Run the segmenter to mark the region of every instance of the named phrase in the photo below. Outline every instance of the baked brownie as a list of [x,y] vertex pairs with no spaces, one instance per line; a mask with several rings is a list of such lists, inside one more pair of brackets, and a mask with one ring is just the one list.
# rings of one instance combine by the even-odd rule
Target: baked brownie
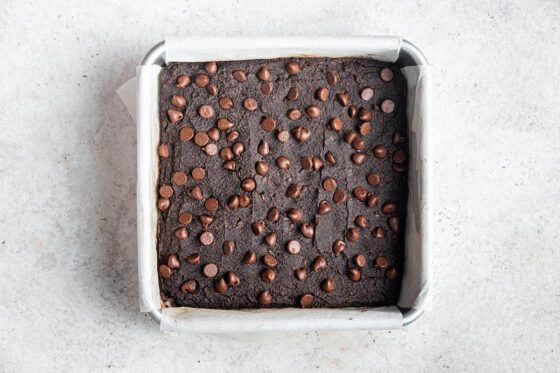
[[162,298],[172,305],[207,308],[312,307],[378,306],[395,304],[399,296],[404,249],[403,234],[407,203],[406,82],[396,65],[363,58],[291,58],[285,59],[195,63],[170,63],[160,73],[160,118],[161,142],[159,146],[158,253]]

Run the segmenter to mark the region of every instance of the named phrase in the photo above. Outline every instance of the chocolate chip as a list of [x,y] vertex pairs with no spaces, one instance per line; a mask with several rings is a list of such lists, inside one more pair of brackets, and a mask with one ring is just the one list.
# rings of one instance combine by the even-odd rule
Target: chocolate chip
[[341,132],[343,128],[343,122],[337,117],[335,117],[331,119],[330,124],[330,128],[335,131],[337,132]]
[[277,237],[276,233],[273,232],[265,236],[265,242],[269,247],[273,247],[275,246],[277,241]]
[[205,105],[207,104],[200,106],[198,112],[201,117],[207,119],[211,118],[214,114],[214,109],[209,105]]
[[182,292],[189,293],[191,294],[196,292],[198,289],[198,283],[197,281],[193,279],[190,279],[188,280],[182,284],[181,289]]
[[206,172],[205,174],[205,169],[201,167],[195,167],[191,172],[192,177],[196,180],[201,180],[205,178]]
[[214,286],[213,286],[215,291],[220,294],[225,294],[227,291],[228,287],[225,279],[221,278],[214,282]]
[[290,209],[287,214],[288,218],[293,222],[296,223],[300,222],[303,217],[303,213],[299,209],[295,208],[291,209]]
[[287,142],[289,139],[289,132],[285,130],[282,130],[278,131],[277,137],[280,142]]
[[345,250],[346,246],[345,242],[341,240],[337,240],[333,243],[332,248],[332,250],[335,255],[337,256],[342,252]]
[[324,180],[322,184],[322,185],[325,190],[329,192],[333,192],[336,190],[337,186],[337,181],[333,178],[329,177],[325,179]]
[[342,106],[347,107],[349,103],[349,96],[347,92],[343,92],[345,93],[340,93],[336,95],[336,97],[339,102]]
[[299,73],[301,69],[298,63],[294,61],[290,62],[289,61],[286,65],[286,69],[289,74],[291,75],[295,75]]
[[383,68],[380,73],[380,76],[382,80],[386,82],[390,82],[393,78],[393,73],[391,69],[389,68]]
[[319,117],[321,113],[321,109],[316,105],[310,105],[306,110],[307,115],[311,118],[319,118]]
[[321,287],[324,292],[329,293],[333,291],[335,287],[335,284],[333,279],[327,278],[321,282]]
[[351,158],[354,163],[358,165],[362,165],[365,162],[366,158],[366,154],[364,153],[356,153],[352,154]]
[[319,203],[318,212],[319,215],[323,215],[326,214],[331,211],[331,207],[329,203],[328,202],[323,200]]
[[308,238],[312,238],[314,235],[314,229],[312,225],[305,223],[300,226],[300,232],[304,237]]
[[166,198],[159,198],[157,204],[158,208],[160,211],[164,211],[168,209],[170,206],[170,200]]
[[263,233],[265,229],[265,225],[264,222],[260,221],[258,222],[254,222],[251,224],[251,228],[254,234],[258,236],[259,236]]
[[230,286],[236,286],[240,284],[240,279],[238,275],[234,272],[232,271],[228,271],[225,276],[226,283]]
[[288,197],[296,199],[301,197],[302,189],[302,187],[297,184],[293,183],[288,187],[286,194]]
[[401,164],[393,163],[393,169],[397,172],[404,172],[406,169],[407,168],[405,164]]
[[395,109],[395,102],[389,99],[385,99],[381,104],[381,110],[385,113],[389,114],[392,113]]
[[257,257],[254,251],[250,250],[249,250],[244,254],[243,261],[244,263],[249,265],[250,264],[255,264],[257,261]]
[[382,159],[386,157],[388,152],[386,147],[384,145],[380,144],[379,144],[375,146],[373,152],[376,158]]
[[233,171],[236,167],[236,163],[234,161],[230,160],[229,160],[225,162],[224,161],[223,168],[225,169]]
[[171,123],[171,124],[175,124],[181,120],[182,120],[183,116],[183,114],[177,110],[169,109],[167,112],[168,118]]
[[369,110],[364,108],[360,111],[359,115],[359,119],[363,121],[367,122],[371,120],[373,116],[372,117],[372,112]]
[[286,246],[287,251],[291,254],[295,254],[294,255],[299,253],[301,249],[301,245],[298,241],[294,240],[289,240]]
[[226,137],[226,141],[229,143],[236,141],[239,137],[239,132],[234,130],[234,131],[229,132]]
[[336,160],[333,155],[332,152],[328,151],[325,155],[325,159],[328,163],[332,165],[336,164]]
[[302,295],[299,302],[301,307],[304,308],[310,308],[312,305],[314,300],[314,296],[312,294],[308,293],[307,293],[303,295]]
[[205,133],[207,132],[198,132],[194,137],[194,141],[196,145],[201,146],[201,147],[206,145],[209,141],[209,136]]
[[208,231],[206,231],[201,234],[199,238],[200,242],[203,246],[210,246],[214,241],[214,237],[212,233]]
[[245,150],[245,146],[244,144],[240,142],[237,142],[232,145],[232,151],[235,156],[239,157]]
[[170,255],[168,258],[168,267],[172,269],[176,269],[180,268],[181,264],[179,260],[176,255]]
[[334,192],[333,196],[333,200],[337,203],[340,204],[345,203],[347,199],[347,196],[346,192],[340,189],[338,189]]
[[335,71],[328,71],[326,75],[327,80],[328,84],[332,86],[336,85],[339,80],[339,76],[337,72]]
[[272,222],[276,222],[279,220],[280,216],[280,212],[278,208],[274,207],[273,207],[269,209],[267,213],[267,219]]
[[244,100],[243,105],[245,109],[251,112],[253,112],[258,108],[258,104],[255,98],[249,97]]
[[371,131],[372,127],[370,122],[362,122],[359,127],[359,133],[363,136],[364,136],[368,135]]
[[258,76],[260,80],[265,81],[269,80],[271,76],[270,70],[266,67],[261,67],[261,68],[258,73]]
[[385,238],[386,234],[384,229],[381,227],[377,227],[372,231],[372,235],[375,237],[380,239]]
[[258,146],[257,150],[259,154],[264,155],[268,155],[270,152],[270,147],[268,143],[264,140],[261,140]]
[[192,254],[187,256],[187,262],[190,264],[196,265],[200,264],[201,255],[198,253],[194,253]]
[[394,267],[392,267],[388,269],[387,270],[385,274],[386,276],[389,280],[395,280],[397,277],[397,271]]
[[195,79],[195,84],[200,88],[205,88],[209,83],[209,77],[205,74],[199,74]]
[[365,256],[363,255],[358,255],[354,257],[354,261],[358,267],[362,268],[366,266],[367,262],[367,260]]
[[218,89],[217,85],[213,84],[208,84],[206,88],[208,93],[212,96],[216,96],[218,93]]
[[204,66],[205,69],[208,73],[213,75],[214,74],[217,72],[217,63],[213,61],[209,61],[211,62],[206,62]]
[[352,242],[357,241],[360,237],[360,231],[355,228],[350,228],[347,230],[346,237],[347,239]]
[[371,194],[367,196],[367,200],[366,201],[367,205],[369,208],[373,208],[376,207],[379,201],[379,197],[375,194]]
[[261,93],[265,94],[266,95],[272,94],[274,89],[274,85],[273,82],[263,82],[261,85]]
[[350,131],[348,132],[347,132],[344,138],[345,138],[345,140],[348,144],[352,144],[352,142],[358,138],[358,136],[354,131]]
[[267,117],[261,122],[261,126],[264,131],[269,132],[273,131],[275,129],[276,125],[276,120],[272,119],[274,118]]
[[167,185],[164,185],[159,188],[159,193],[161,197],[166,198],[170,198],[173,194],[173,189],[171,186]]
[[365,228],[369,225],[369,223],[367,217],[363,215],[357,215],[355,219],[355,223],[358,227]]
[[185,106],[186,104],[186,100],[183,96],[179,95],[173,95],[171,100],[171,104],[176,107],[181,108]]
[[214,127],[207,132],[208,137],[214,141],[218,141],[220,137],[220,132],[218,128]]
[[170,268],[166,265],[160,265],[158,269],[159,274],[162,278],[167,279],[171,278],[172,272],[173,272],[171,268]]
[[388,218],[388,224],[392,231],[396,233],[399,229],[399,226],[400,222],[398,217],[393,216]]
[[350,106],[348,109],[348,116],[353,119],[354,118],[358,115],[358,108],[355,106]]
[[209,263],[204,266],[203,271],[204,276],[205,276],[208,278],[212,278],[216,276],[218,272],[218,268],[216,264],[213,263]]
[[364,202],[366,199],[369,193],[364,187],[358,186],[353,191],[354,196],[360,201]]
[[257,298],[258,303],[261,305],[269,305],[272,301],[272,295],[270,291],[266,290],[260,292]]
[[313,158],[308,156],[305,156],[300,159],[300,161],[302,169],[308,171],[312,169],[313,167]]
[[356,138],[352,141],[351,145],[353,149],[357,150],[361,150],[364,148],[365,144],[364,140],[360,138]]
[[362,90],[360,94],[362,99],[366,101],[368,101],[373,98],[374,92],[372,88],[368,87],[367,87],[363,89]]
[[240,207],[245,208],[251,203],[250,197],[249,196],[245,194],[241,194],[239,197],[239,203]]
[[285,170],[289,169],[291,165],[291,161],[287,157],[283,156],[280,156],[276,159],[276,163],[279,168],[283,170]]
[[300,268],[295,270],[295,274],[298,279],[303,282],[306,279],[307,275],[307,269],[305,268]]
[[319,272],[317,271],[325,270],[327,267],[327,263],[326,259],[322,256],[317,256],[314,260],[313,265],[312,263],[312,268],[314,272]]
[[276,273],[273,269],[269,268],[268,268],[261,272],[261,278],[264,282],[268,283],[272,283],[275,281],[276,277]]
[[242,83],[246,82],[247,78],[246,73],[242,70],[237,70],[232,73],[234,79],[239,82]]
[[316,96],[318,100],[324,102],[328,100],[329,92],[330,91],[326,88],[322,87],[323,88],[319,88],[316,92]]
[[292,109],[290,110],[289,110],[287,115],[290,120],[297,120],[301,118],[301,114],[300,110],[296,109]]
[[388,268],[390,263],[389,262],[388,258],[384,256],[378,256],[375,261],[375,267],[379,268],[384,269]]
[[239,206],[239,197],[236,195],[230,197],[227,204],[229,209],[234,210],[238,208]]
[[199,219],[202,225],[205,229],[208,229],[211,224],[213,223],[214,219],[214,217],[205,214],[201,214],[203,215],[200,215]]
[[183,172],[182,171],[178,171],[174,173],[172,178],[174,183],[179,186],[185,185],[187,183],[188,179],[187,175]]
[[222,160],[231,160],[234,156],[234,154],[231,148],[229,147],[225,147],[220,150],[219,155]]
[[187,87],[190,83],[190,77],[186,75],[182,75],[178,77],[176,81],[176,87],[179,88],[183,88]]
[[185,212],[179,215],[178,220],[181,224],[185,225],[189,225],[192,221],[193,217],[191,213],[189,212]]
[[293,134],[295,139],[301,142],[305,142],[309,139],[311,134],[310,130],[302,126],[299,126],[293,130]]
[[217,125],[218,129],[222,131],[225,131],[232,128],[234,125],[229,119],[225,118],[220,118],[219,120],[218,118]]
[[278,264],[278,260],[272,255],[270,254],[266,254],[263,258],[263,260],[264,264],[270,267],[274,267]]
[[392,140],[393,144],[399,144],[404,142],[405,140],[405,139],[400,132],[396,131],[395,131],[393,135]]
[[256,183],[254,179],[250,177],[246,177],[248,178],[243,179],[241,183],[241,187],[243,190],[247,192],[251,192],[255,190],[256,188]]
[[220,97],[219,101],[219,105],[221,109],[227,110],[232,109],[234,105],[232,100],[230,97],[226,96],[222,97]]
[[235,244],[234,242],[230,240],[225,240],[227,241],[224,241],[222,249],[223,249],[223,253],[225,256],[229,256],[233,255],[235,246]]
[[295,87],[291,87],[288,92],[287,97],[289,101],[297,101],[300,95],[300,91],[297,87],[293,86]]
[[190,127],[185,127],[181,129],[180,134],[180,140],[183,141],[190,141],[194,136],[194,130]]
[[169,149],[167,145],[163,144],[160,144],[158,148],[158,155],[163,158],[168,158],[169,156]]
[[393,154],[392,158],[393,162],[400,164],[404,163],[406,160],[406,153],[402,150],[396,150]]
[[380,185],[381,181],[380,175],[373,173],[369,175],[368,174],[367,181],[370,185],[376,186]]
[[357,269],[353,268],[348,270],[348,276],[351,281],[355,282],[359,282],[361,278],[361,272]]
[[388,203],[384,203],[382,207],[382,212],[386,214],[393,214],[396,210],[396,206],[395,204],[391,202],[386,202]]
[[201,190],[200,186],[197,185],[187,191],[187,195],[192,198],[199,201],[202,200],[203,196],[202,190]]
[[204,152],[209,156],[213,156],[217,154],[218,153],[218,149],[216,145],[214,144],[209,144],[204,147]]
[[264,161],[257,161],[255,165],[255,170],[258,175],[262,176],[269,172],[269,168],[268,163]]

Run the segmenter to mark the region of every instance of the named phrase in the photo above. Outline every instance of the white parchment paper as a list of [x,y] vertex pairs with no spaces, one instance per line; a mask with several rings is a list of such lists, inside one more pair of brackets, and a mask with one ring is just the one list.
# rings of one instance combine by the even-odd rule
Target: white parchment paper
[[[339,329],[393,329],[403,326],[402,312],[396,307],[324,309],[300,310],[296,309],[216,310],[182,307],[161,309],[157,268],[157,218],[156,201],[158,160],[157,149],[159,138],[158,77],[161,67],[152,65],[138,67],[136,77],[119,88],[118,93],[129,111],[136,114],[138,138],[138,180],[137,187],[138,217],[138,250],[140,311],[161,314],[160,329],[167,332],[213,332]],[[405,231],[405,265],[401,293],[398,306],[423,310],[429,306],[430,290],[427,183],[429,179],[427,163],[428,71],[426,66],[402,68],[408,83],[408,106],[410,159],[408,216]],[[185,61],[234,60],[299,56],[352,57],[364,56],[390,62],[397,61],[402,41],[399,37],[257,38],[216,38],[194,37],[190,38],[167,38],[164,47],[166,61]]]

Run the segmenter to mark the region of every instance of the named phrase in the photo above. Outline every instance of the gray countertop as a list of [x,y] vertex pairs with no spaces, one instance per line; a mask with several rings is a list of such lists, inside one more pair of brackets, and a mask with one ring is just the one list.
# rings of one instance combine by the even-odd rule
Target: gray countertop
[[[556,371],[560,365],[560,230],[560,13],[558,1],[443,2],[293,1],[270,2],[240,1],[168,1],[159,6],[145,0],[134,3],[105,1],[71,3],[59,0],[48,2],[7,2],[0,6],[0,40],[5,52],[0,64],[0,196],[0,274],[0,372],[31,371],[169,371],[175,367],[205,371],[280,371],[312,369],[318,371],[537,371]],[[432,154],[434,201],[432,212],[434,294],[433,309],[405,330],[365,332],[322,332],[243,335],[164,335],[148,317],[138,313],[136,266],[136,127],[114,91],[133,74],[144,54],[167,34],[207,34],[223,35],[321,35],[400,34],[420,46],[432,64]]]

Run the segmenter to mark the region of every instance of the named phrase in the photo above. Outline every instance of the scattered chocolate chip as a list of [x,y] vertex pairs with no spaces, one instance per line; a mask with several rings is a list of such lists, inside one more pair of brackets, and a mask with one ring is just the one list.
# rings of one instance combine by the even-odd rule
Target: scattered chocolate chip
[[265,236],[265,242],[269,247],[273,247],[275,246],[277,241],[277,237],[276,233],[273,232]]
[[383,68],[380,73],[380,76],[382,80],[386,82],[390,82],[393,78],[393,73],[391,69],[389,68]]
[[400,132],[396,131],[395,131],[393,135],[392,140],[393,144],[399,144],[404,142],[405,140],[405,139]]
[[212,244],[214,240],[214,237],[212,233],[208,231],[206,231],[202,233],[199,238],[200,239],[200,243],[204,246],[208,246]]
[[328,202],[323,200],[319,203],[318,212],[319,215],[323,215],[326,214],[331,211],[331,207],[329,203]]
[[364,148],[365,144],[364,140],[360,138],[356,138],[352,141],[351,145],[354,150],[361,150]]
[[325,159],[328,163],[332,165],[336,164],[336,160],[333,155],[332,152],[328,151],[325,155]]
[[256,188],[256,183],[254,179],[250,177],[246,177],[248,178],[243,179],[241,183],[241,187],[243,190],[247,192],[251,192],[255,190]]
[[264,140],[261,140],[258,146],[257,150],[259,154],[264,155],[268,155],[270,152],[270,147],[268,143]]
[[213,223],[214,219],[214,217],[205,214],[201,214],[203,215],[200,215],[199,219],[202,225],[205,229],[208,229],[211,224]]
[[232,145],[232,151],[235,156],[239,157],[245,150],[245,146],[244,144],[240,142],[237,142]]
[[399,229],[399,226],[400,222],[398,217],[393,216],[388,218],[388,224],[392,231],[396,233]]
[[369,222],[366,216],[362,215],[358,215],[355,219],[355,224],[359,227],[364,228],[368,227],[369,223]]
[[190,77],[185,75],[182,75],[178,77],[176,81],[176,87],[179,88],[183,88],[187,87],[190,83]]
[[253,112],[258,108],[258,104],[255,98],[249,97],[244,100],[243,105],[245,109],[251,112]]
[[173,194],[173,189],[171,186],[167,185],[164,185],[159,188],[159,193],[161,197],[166,198],[170,198]]
[[364,187],[358,186],[353,191],[354,196],[360,201],[364,202],[366,199],[369,193]]
[[380,144],[379,144],[375,146],[373,152],[376,158],[382,159],[386,157],[388,152],[386,147],[384,145]]
[[389,280],[395,280],[397,277],[397,271],[394,267],[392,267],[388,269],[387,270],[385,274],[386,276]]
[[352,142],[358,138],[358,136],[354,131],[350,131],[348,132],[347,132],[344,138],[345,138],[345,140],[348,144],[352,144]]
[[222,247],[223,251],[223,253],[225,256],[229,256],[233,255],[235,246],[235,244],[234,242],[230,240],[225,240]]
[[200,106],[198,112],[201,117],[205,119],[207,119],[211,118],[214,114],[214,109],[209,105],[205,105],[207,104]]
[[327,263],[326,259],[322,256],[317,256],[314,260],[312,266],[313,271],[316,272],[323,270],[325,270],[327,267]]
[[258,294],[257,300],[260,305],[269,305],[272,301],[272,295],[270,291],[266,290],[264,290]]
[[266,67],[261,67],[261,68],[258,73],[258,76],[260,80],[265,81],[269,80],[271,76],[270,70]]
[[384,269],[388,268],[390,263],[389,262],[388,258],[384,256],[378,256],[375,261],[375,267],[379,268]]
[[294,75],[298,74],[301,70],[299,65],[297,62],[293,61],[292,62],[288,62],[286,65],[286,69],[287,71],[290,75]]
[[367,87],[363,89],[362,90],[360,94],[362,99],[366,101],[368,101],[373,98],[374,92],[372,88],[368,87]]
[[300,90],[295,86],[294,86],[290,88],[288,92],[287,97],[289,101],[297,101],[300,95]]
[[377,206],[379,201],[379,197],[375,194],[369,194],[367,197],[366,201],[367,205],[369,208],[373,208]]
[[265,225],[264,222],[260,221],[258,222],[254,222],[251,224],[251,228],[254,234],[258,236],[259,236],[263,233],[265,229]]
[[406,153],[402,150],[396,150],[393,154],[392,159],[394,163],[401,164],[405,162],[406,160]]
[[365,122],[367,122],[371,120],[372,118],[372,113],[370,110],[363,108],[362,110],[361,108],[359,115],[359,119]]
[[228,271],[225,276],[226,283],[230,286],[236,286],[240,284],[240,279],[238,275],[234,272],[232,271]]
[[303,213],[299,209],[295,208],[291,209],[290,209],[287,214],[288,218],[293,222],[296,223],[300,222],[303,217]]
[[320,158],[314,157],[312,158],[313,168],[315,171],[319,171],[324,165],[324,163]]
[[337,186],[337,181],[333,178],[329,177],[325,179],[324,178],[322,185],[325,190],[329,192],[333,192],[336,190]]
[[245,208],[250,205],[251,201],[249,196],[245,194],[241,194],[239,197],[239,204],[241,208]]
[[342,106],[347,107],[349,103],[349,96],[347,92],[343,92],[345,93],[340,93],[336,95],[336,97],[339,102]]
[[301,142],[305,142],[310,138],[311,132],[310,130],[302,126],[299,126],[293,130],[293,134],[295,139]]
[[319,101],[326,102],[328,99],[329,94],[329,90],[327,88],[323,87],[321,88],[319,88],[316,92],[316,97]]
[[185,106],[186,104],[186,100],[183,96],[179,95],[173,95],[171,100],[171,104],[176,107],[181,108]]
[[310,105],[306,110],[306,112],[309,117],[314,119],[319,117],[321,113],[321,109],[316,105]]
[[235,125],[228,119],[224,117],[225,118],[219,118],[217,122],[217,126],[219,130],[224,131],[225,131],[232,128]]
[[235,70],[232,75],[235,80],[241,83],[242,83],[246,82],[247,78],[246,73],[242,70]]
[[278,260],[272,255],[270,254],[266,254],[263,258],[263,263],[269,267],[274,267],[278,264]]
[[209,137],[206,132],[198,132],[194,137],[194,141],[196,145],[201,146],[201,147],[206,145],[209,141]]
[[362,122],[359,126],[359,133],[363,136],[364,136],[368,135],[371,131],[372,127],[370,122],[368,121],[364,122]]
[[339,80],[339,76],[337,72],[335,71],[328,71],[326,75],[327,80],[328,84],[332,86],[336,85]]
[[363,255],[358,255],[354,257],[354,261],[358,267],[362,268],[366,266],[367,262],[367,260],[365,256]]
[[226,141],[229,143],[231,143],[235,141],[239,138],[239,132],[234,130],[234,131],[229,132],[226,137]]
[[236,195],[230,197],[227,204],[229,209],[234,210],[238,208],[239,206],[239,197]]
[[249,250],[244,254],[243,261],[244,263],[249,265],[250,264],[255,264],[257,261],[257,257],[254,251],[250,250]]
[[158,208],[160,211],[164,211],[168,209],[170,206],[170,200],[166,198],[159,198],[157,204]]
[[219,155],[222,160],[231,160],[234,156],[234,154],[231,148],[229,147],[225,147],[220,150]]
[[207,132],[208,137],[214,141],[218,141],[220,137],[220,132],[218,128],[214,127]]
[[324,292],[329,293],[333,291],[335,287],[335,284],[333,279],[327,278],[321,282],[321,287]]
[[355,106],[350,106],[348,109],[348,116],[353,119],[354,118],[358,115],[358,108]]
[[386,234],[384,229],[381,227],[377,227],[372,231],[372,235],[375,237],[380,239],[385,238]]
[[181,289],[182,292],[189,293],[191,294],[196,292],[198,289],[198,284],[197,280],[193,279],[190,279],[188,280],[182,284]]
[[230,160],[229,160],[225,162],[224,161],[223,168],[225,169],[233,171],[236,167],[236,163],[234,161]]
[[347,230],[346,237],[347,239],[352,242],[357,241],[360,237],[360,231],[355,228],[350,228]]
[[279,220],[280,216],[280,212],[278,208],[274,207],[273,207],[269,209],[267,213],[267,219],[272,222],[276,222]]
[[299,253],[301,249],[301,245],[298,241],[294,240],[289,240],[286,246],[287,251],[291,254],[295,254],[294,255]]
[[366,154],[364,153],[353,153],[351,157],[352,161],[357,165],[361,165],[365,162],[366,158]]
[[213,263],[207,263],[202,270],[202,272],[206,277],[211,278],[217,275],[218,273],[218,266]]
[[386,214],[393,214],[396,210],[396,205],[393,203],[389,202],[382,205],[382,212]]
[[274,85],[273,82],[263,82],[261,85],[261,93],[265,94],[266,95],[272,94],[274,89]]
[[406,169],[407,168],[405,164],[401,164],[393,163],[393,169],[397,172],[404,172]]
[[313,158],[308,156],[305,156],[300,159],[300,161],[302,169],[308,171],[312,169],[313,167]]
[[171,268],[170,268],[166,265],[160,265],[158,269],[159,274],[163,279],[167,279],[171,278],[172,272],[173,272]]
[[189,237],[189,233],[186,227],[179,227],[181,228],[177,228],[174,233],[177,239],[182,240],[184,240],[188,238]]
[[306,279],[307,275],[307,269],[305,268],[300,268],[295,270],[295,274],[298,279],[303,282]]
[[178,220],[181,224],[185,225],[189,225],[192,221],[193,217],[191,213],[189,212],[185,212],[179,215]]
[[257,161],[255,165],[255,170],[258,175],[262,176],[269,172],[269,168],[268,163],[264,161]]
[[291,165],[291,161],[287,157],[283,156],[280,156],[276,159],[276,163],[279,168],[283,170],[285,170],[289,169]]
[[268,283],[272,283],[275,281],[276,277],[276,273],[273,269],[269,268],[267,268],[261,272],[261,278],[264,282]]
[[289,139],[289,132],[285,130],[279,130],[277,136],[278,140],[281,142],[287,142]]
[[346,246],[345,242],[341,240],[337,240],[333,243],[332,248],[332,250],[335,255],[337,256],[342,252],[345,250]]
[[196,180],[201,180],[205,178],[206,174],[206,172],[204,168],[202,167],[195,167],[191,172],[191,176]]
[[368,183],[373,186],[377,186],[380,185],[381,181],[380,175],[373,173],[369,175],[368,174],[367,181]]
[[301,114],[300,110],[296,109],[290,109],[287,115],[290,120],[297,120],[301,118]]
[[261,122],[261,126],[263,130],[267,132],[271,132],[275,129],[276,125],[276,120],[272,119],[274,118],[267,117]]
[[174,183],[179,186],[185,185],[187,183],[188,179],[187,175],[182,171],[178,171],[174,173],[172,177]]
[[395,102],[389,99],[385,99],[381,104],[381,110],[385,113],[389,114],[392,113],[395,109]]
[[301,307],[304,308],[310,308],[312,305],[314,300],[314,296],[312,294],[308,293],[307,293],[303,295],[302,295],[299,302]]
[[219,102],[218,102],[221,109],[228,110],[232,108],[233,108],[234,105],[232,100],[231,98],[227,96],[224,96],[219,98]]
[[300,232],[304,237],[308,238],[312,238],[314,235],[314,229],[312,225],[305,223],[300,226]]
[[300,197],[301,197],[302,189],[302,188],[300,185],[292,183],[288,188],[286,194],[288,197],[296,199]]
[[206,71],[210,74],[212,75],[216,73],[217,71],[217,63],[213,61],[209,61],[211,62],[206,62],[204,66]]
[[194,130],[190,127],[185,127],[181,129],[180,134],[180,140],[183,141],[190,141],[194,136]]
[[347,199],[347,196],[346,192],[340,189],[338,189],[334,192],[333,196],[333,200],[337,203],[340,204],[345,203]]
[[216,96],[218,93],[218,89],[217,85],[213,84],[208,84],[206,88],[208,93],[212,96]]
[[216,145],[214,144],[209,144],[204,147],[204,152],[209,156],[213,156],[217,154],[218,153],[218,149]]
[[167,145],[164,144],[160,144],[158,148],[158,155],[162,158],[168,158],[169,156],[169,149]]
[[195,79],[195,84],[200,88],[205,88],[209,83],[209,77],[205,74],[199,74]]
[[224,278],[220,278],[214,282],[214,286],[213,286],[215,291],[220,294],[225,294],[227,291],[228,287],[225,279]]
[[168,258],[168,267],[172,269],[176,269],[180,268],[181,264],[179,260],[176,255],[170,255]]
[[203,199],[203,194],[201,189],[200,186],[197,185],[187,191],[187,195],[192,198],[199,201]]
[[183,114],[177,110],[169,109],[167,112],[168,118],[171,123],[171,124],[175,124],[181,120],[183,119]]
[[200,264],[201,255],[198,253],[194,253],[192,254],[187,256],[187,262],[190,264],[196,265]]
[[353,268],[348,270],[348,276],[351,281],[355,282],[359,282],[361,278],[361,272],[357,269]]
[[341,132],[343,128],[343,122],[337,117],[335,117],[331,119],[330,124],[330,128],[335,131],[337,132]]

